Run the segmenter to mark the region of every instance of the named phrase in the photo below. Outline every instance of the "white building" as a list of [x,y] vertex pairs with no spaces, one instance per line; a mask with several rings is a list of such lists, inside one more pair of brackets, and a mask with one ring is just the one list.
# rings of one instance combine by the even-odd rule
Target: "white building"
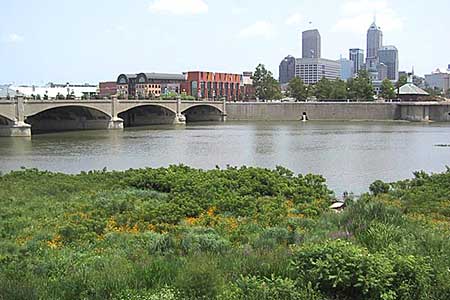
[[48,98],[56,98],[57,94],[62,95],[65,97],[68,95],[72,95],[77,98],[81,98],[83,96],[90,96],[94,95],[98,93],[98,85],[80,84],[81,85],[66,83],[68,84],[56,84],[50,83],[45,86],[25,86],[21,85],[17,86],[11,86],[10,89],[22,94],[26,97],[39,96],[42,98],[44,98],[46,94]]
[[316,84],[320,79],[325,78],[331,80],[335,80],[341,77],[341,66],[340,61],[331,60],[319,58],[300,58],[296,60],[295,73],[296,77],[300,77],[306,84]]
[[450,88],[450,65],[449,68],[446,72],[441,72],[440,69],[437,69],[433,72],[431,74],[425,75],[425,79],[426,85],[427,86],[434,89],[434,88],[438,88],[445,92],[446,91]]

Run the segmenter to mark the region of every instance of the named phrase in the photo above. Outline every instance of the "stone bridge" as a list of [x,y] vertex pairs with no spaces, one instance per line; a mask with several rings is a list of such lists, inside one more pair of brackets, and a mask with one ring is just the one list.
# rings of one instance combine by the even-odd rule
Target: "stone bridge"
[[35,132],[93,129],[122,129],[126,126],[137,126],[159,124],[183,124],[187,122],[204,121],[226,121],[226,101],[194,101],[168,100],[161,101],[149,100],[120,100],[116,99],[108,100],[33,100],[27,101],[20,97],[15,100],[0,100],[0,136],[31,136],[31,131]]

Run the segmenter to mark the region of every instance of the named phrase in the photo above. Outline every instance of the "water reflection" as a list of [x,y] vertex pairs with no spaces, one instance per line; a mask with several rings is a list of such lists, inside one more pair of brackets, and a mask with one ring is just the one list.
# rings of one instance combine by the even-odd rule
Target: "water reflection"
[[121,170],[131,168],[139,168],[148,166],[157,167],[181,163],[198,168],[213,168],[217,165],[222,167],[248,165],[273,168],[279,164],[299,173],[314,173],[324,175],[333,189],[338,193],[347,190],[359,193],[366,190],[369,184],[377,179],[391,181],[410,177],[413,171],[422,169],[436,172],[444,170],[446,165],[450,165],[450,148],[434,146],[440,144],[450,144],[449,135],[450,124],[371,123],[357,122],[230,122],[192,125],[186,127],[172,126],[158,126],[120,131],[87,131],[36,135],[31,138],[0,138],[0,171],[4,172],[20,168],[21,166],[73,173],[85,170],[108,168]]

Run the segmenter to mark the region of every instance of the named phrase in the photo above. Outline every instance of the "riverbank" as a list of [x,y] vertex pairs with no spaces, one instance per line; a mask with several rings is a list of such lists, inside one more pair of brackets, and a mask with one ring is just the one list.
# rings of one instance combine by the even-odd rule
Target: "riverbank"
[[269,120],[274,121],[291,121],[300,120],[304,112],[310,120],[334,121],[341,120],[390,121],[397,120],[427,122],[450,122],[450,103],[408,103],[404,102],[386,103],[364,102],[299,102],[297,103],[227,103],[227,119],[241,121]]
[[39,299],[139,300],[144,299],[218,299],[222,300],[301,299],[382,299],[389,295],[390,299],[448,299],[450,292],[448,273],[450,258],[448,203],[450,172],[432,175],[417,172],[414,179],[390,184],[377,182],[370,186],[371,194],[363,195],[357,204],[349,200],[343,213],[337,214],[327,209],[334,199],[322,176],[313,175],[297,175],[282,167],[272,170],[246,167],[204,171],[183,166],[174,166],[168,168],[131,170],[124,172],[93,172],[71,175],[25,170],[0,176],[0,204],[2,208],[0,222],[0,294],[2,300]]

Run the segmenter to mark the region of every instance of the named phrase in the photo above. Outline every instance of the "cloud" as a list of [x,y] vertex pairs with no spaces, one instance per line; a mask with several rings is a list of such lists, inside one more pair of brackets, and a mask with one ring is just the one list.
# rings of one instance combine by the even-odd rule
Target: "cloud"
[[367,31],[375,15],[377,18],[377,25],[381,27],[383,31],[394,31],[403,29],[403,20],[389,4],[387,0],[345,0],[341,8],[341,18],[336,23],[333,28],[333,31],[338,32],[343,32],[362,33]]
[[299,25],[302,21],[303,18],[302,17],[299,13],[295,13],[291,15],[286,19],[286,25]]
[[5,42],[13,44],[20,43],[24,41],[24,37],[16,33],[11,33],[5,38]]
[[270,22],[264,21],[258,21],[242,29],[239,34],[239,37],[244,38],[256,38],[260,37],[268,39],[272,37],[274,30],[273,26]]
[[207,4],[202,0],[155,0],[149,5],[149,10],[153,13],[157,13],[177,15],[193,15],[207,13],[209,8]]

